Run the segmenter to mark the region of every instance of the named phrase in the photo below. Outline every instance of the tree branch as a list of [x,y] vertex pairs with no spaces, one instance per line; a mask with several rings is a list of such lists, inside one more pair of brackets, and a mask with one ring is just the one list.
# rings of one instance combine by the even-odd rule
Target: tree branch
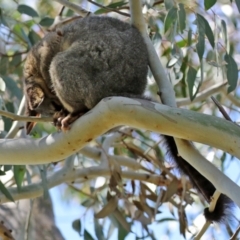
[[[88,144],[93,139],[114,127],[121,125],[127,125],[138,128],[150,130],[156,132],[160,132],[167,135],[172,135],[176,137],[208,144],[221,149],[240,158],[239,145],[240,147],[240,128],[234,123],[212,116],[201,114],[184,109],[172,108],[145,100],[137,99],[131,99],[120,97],[110,97],[103,100],[93,109],[79,119],[73,124],[71,129],[66,133],[61,132],[55,133],[40,139],[22,139],[0,140],[0,164],[40,164],[58,161],[71,155]],[[240,206],[239,187],[209,162],[204,159],[187,141],[180,141],[181,149],[180,153],[182,157],[192,159],[192,164],[206,177],[216,186],[219,191],[227,195]]]
[[183,106],[197,102],[205,100],[210,96],[220,91],[221,90],[225,89],[225,87],[227,84],[227,82],[222,82],[224,83],[218,83],[214,85],[207,89],[206,89],[199,93],[197,95],[192,102],[190,99],[191,98],[187,98],[177,99],[177,105],[180,106],[178,107]]
[[220,118],[199,113],[183,109],[173,108],[146,100],[138,99],[132,99],[121,97],[110,97],[104,99],[93,109],[76,121],[68,132],[57,132],[45,137],[41,139],[22,139],[0,140],[0,164],[43,164],[58,161],[78,151],[89,143],[93,139],[100,135],[117,126],[126,125],[133,127],[150,130],[156,132],[202,143],[221,149],[240,158],[239,146],[240,144],[240,128],[235,124]]
[[[54,187],[62,183],[71,182],[77,179],[82,178],[86,181],[100,176],[108,177],[112,174],[109,168],[104,169],[100,167],[93,167],[77,169],[71,169],[64,167],[62,169],[55,173],[51,176],[47,178],[47,186],[49,189]],[[40,183],[35,183],[21,188],[21,192],[19,192],[17,188],[8,188],[8,190],[13,197],[15,201],[18,200],[25,199],[34,198],[38,197],[42,195],[44,190],[42,186],[42,182],[38,182]],[[148,182],[153,183],[159,186],[165,186],[169,184],[169,180],[163,179],[163,177],[158,175],[143,173],[138,173],[130,171],[122,171],[121,176],[125,178]],[[0,193],[0,199],[1,203],[11,202],[4,194]]]
[[64,6],[65,6],[79,14],[80,16],[84,17],[92,14],[90,13],[92,12],[87,11],[80,6],[76,4],[72,3],[67,0],[52,0],[59,3],[63,5]]
[[130,0],[129,3],[130,4],[131,16],[132,24],[136,26],[139,30],[141,33],[145,41],[148,51],[149,59],[149,63],[151,71],[156,81],[160,92],[160,96],[163,103],[169,106],[171,106],[176,107],[175,98],[175,93],[171,84],[167,77],[167,76],[158,56],[152,43],[149,37],[146,29],[146,25],[143,17],[142,10],[141,1],[139,0]]

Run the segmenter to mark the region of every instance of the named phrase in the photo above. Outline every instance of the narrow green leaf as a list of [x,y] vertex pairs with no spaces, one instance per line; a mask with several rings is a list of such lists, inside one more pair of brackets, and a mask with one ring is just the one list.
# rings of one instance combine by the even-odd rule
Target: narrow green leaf
[[172,0],[164,0],[164,2],[166,10],[170,10],[174,5],[174,1]]
[[31,29],[28,35],[28,37],[32,45],[33,45],[39,41],[41,39],[38,34],[37,34],[32,30]]
[[189,95],[192,102],[193,99],[193,90],[196,77],[197,73],[196,69],[195,69],[190,66],[187,74],[187,80],[189,92]]
[[232,92],[236,88],[238,79],[238,67],[235,61],[232,57],[232,56],[226,53],[224,59],[227,63],[226,67],[227,71],[227,78],[229,86],[228,89],[228,93]]
[[6,172],[12,169],[12,165],[4,165],[4,171]]
[[23,14],[25,14],[32,17],[38,17],[38,14],[34,9],[27,5],[21,4],[20,4],[17,9],[18,11],[19,12]]
[[116,8],[121,7],[129,3],[127,2],[129,1],[127,1],[123,0],[125,1],[120,1],[113,3],[112,3],[108,5],[107,6],[107,7],[112,8]]
[[8,25],[4,18],[1,7],[0,9],[0,24],[2,24],[6,26],[7,28],[8,26]]
[[13,33],[17,35],[20,39],[21,37],[21,40],[28,44],[29,47],[32,47],[31,43],[28,37],[23,28],[23,25],[19,23],[17,23],[13,28]]
[[[6,87],[9,92],[11,97],[18,97],[16,98],[20,101],[22,99],[22,95],[23,95],[22,91],[18,86],[17,82],[11,78],[7,76],[4,76],[2,77],[6,84]],[[1,62],[0,65],[1,67]]]
[[109,12],[109,8],[116,9],[123,6],[127,4],[127,2],[125,1],[118,1],[120,2],[112,3],[106,6],[106,8],[101,8],[94,12],[96,14],[100,14],[104,13]]
[[[12,125],[12,120],[6,117],[2,116],[2,118],[4,122],[4,129],[7,133],[9,131]],[[7,101],[3,102],[5,103],[4,111],[5,109],[6,111],[14,113],[15,108],[14,107],[13,102]],[[7,83],[6,84],[7,86]]]
[[129,231],[128,231],[124,228],[121,226],[119,226],[118,233],[118,240],[124,240],[129,233]]
[[84,233],[84,240],[95,240],[87,230],[85,228]]
[[198,33],[198,43],[196,45],[197,52],[199,57],[200,61],[202,61],[203,53],[204,55],[205,43],[205,24],[201,17],[200,18],[198,13],[197,15],[197,19]]
[[235,0],[236,2],[237,7],[239,12],[240,12],[240,0]]
[[77,233],[81,234],[81,227],[82,229],[81,220],[79,219],[77,219],[72,222],[72,227]]
[[170,9],[165,19],[164,24],[164,32],[168,31],[170,27],[174,25],[177,18],[177,8],[174,7]]
[[171,217],[167,218],[163,218],[157,221],[159,223],[169,221],[178,221],[174,218],[169,218]]
[[3,79],[0,77],[0,93],[6,92],[5,91],[6,89],[6,85]]
[[12,53],[16,56],[14,56],[12,57],[12,61],[10,62],[10,66],[14,68],[20,64],[22,60],[21,61],[21,56],[22,55],[18,54],[18,50],[17,52]]
[[115,228],[114,224],[110,221],[110,226],[109,226],[106,239],[110,239],[112,235],[115,230]]
[[206,10],[207,10],[211,8],[217,1],[218,0],[204,0],[205,11]]
[[198,14],[196,15],[198,15],[198,19],[199,21],[203,21],[205,26],[205,33],[212,47],[213,49],[215,45],[214,39],[214,36],[211,28],[208,22],[202,15]]
[[95,234],[98,238],[98,240],[105,240],[105,239],[104,235],[103,230],[101,223],[100,225],[98,219],[94,218],[94,224]]
[[6,197],[7,198],[13,202],[14,202],[14,199],[13,198],[7,189],[1,181],[0,182],[0,190]]
[[22,184],[24,177],[26,169],[26,166],[24,165],[15,165],[13,168],[14,177],[17,185],[18,191],[22,190],[21,189]]
[[228,37],[227,30],[226,22],[223,20],[221,20],[221,23],[223,35],[225,46],[225,47],[227,50],[228,53],[229,51],[229,41]]
[[192,29],[189,29],[188,34],[188,40],[187,45],[190,46],[191,46],[192,42]]
[[9,58],[7,57],[2,57],[0,60],[0,75],[7,75],[8,72],[7,72],[9,64]]
[[52,18],[46,17],[42,19],[41,19],[39,23],[41,26],[48,27],[52,25],[54,21],[54,19]]
[[183,31],[186,27],[186,13],[184,7],[184,6],[181,2],[179,5],[178,16],[178,20],[181,33],[183,33]]
[[42,166],[39,166],[40,173],[42,181],[43,193],[44,198],[47,198],[49,194],[48,191],[48,184],[47,179],[46,175],[47,177],[47,173],[46,166],[44,165],[40,165]]

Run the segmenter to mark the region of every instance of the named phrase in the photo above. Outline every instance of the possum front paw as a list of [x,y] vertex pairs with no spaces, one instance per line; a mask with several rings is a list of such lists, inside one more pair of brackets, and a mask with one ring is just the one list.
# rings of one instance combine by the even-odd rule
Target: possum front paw
[[53,123],[55,127],[59,130],[61,130],[62,124],[63,123],[61,123],[64,118],[69,115],[69,112],[64,109],[61,109],[61,110],[54,113],[53,119]]
[[64,132],[70,129],[70,125],[85,113],[70,113],[63,109],[60,111],[55,113],[53,118],[53,122],[56,127],[60,130],[64,131]]

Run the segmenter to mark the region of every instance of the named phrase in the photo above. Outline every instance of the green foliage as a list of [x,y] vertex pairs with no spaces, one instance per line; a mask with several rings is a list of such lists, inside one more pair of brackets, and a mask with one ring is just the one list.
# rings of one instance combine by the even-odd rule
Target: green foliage
[[0,192],[2,192],[6,197],[7,198],[13,202],[14,202],[14,199],[13,198],[6,187],[4,185],[0,179]]
[[240,11],[240,0],[235,0],[239,13]]
[[164,30],[165,34],[171,27],[173,27],[177,19],[177,8],[173,7],[172,7],[166,16],[164,24]]
[[38,14],[34,9],[27,5],[21,4],[20,6],[19,4],[17,9],[19,13],[28,15],[29,16],[34,17],[38,17]]
[[217,1],[218,0],[204,0],[205,11],[206,10],[207,10],[211,8]]
[[24,178],[26,170],[26,166],[24,165],[15,165],[17,166],[13,166],[14,177],[17,185],[18,191],[20,192],[23,180],[24,180]]
[[115,2],[117,3],[112,3],[108,5],[103,8],[100,7],[99,9],[94,12],[96,15],[106,13],[110,11],[109,9],[117,9],[123,6],[127,5],[127,1],[123,0],[124,1]]
[[41,19],[39,23],[41,26],[48,27],[52,25],[54,21],[54,19],[49,17],[45,17]]
[[196,77],[197,73],[196,69],[195,69],[190,66],[187,74],[187,80],[189,91],[189,95],[191,100],[195,99],[194,98],[193,90],[194,88],[194,84]]
[[213,49],[215,47],[214,38],[212,30],[209,25],[208,21],[202,16],[199,14],[197,14],[198,25],[200,29],[202,25],[204,25],[204,27],[202,27],[202,31],[200,30],[201,34],[202,32],[203,31],[204,31]]
[[196,46],[197,52],[201,63],[202,60],[205,48],[205,23],[199,14],[197,14],[197,20],[196,18],[198,30],[198,42]]
[[184,6],[181,2],[179,5],[178,16],[179,27],[182,34],[184,30],[185,30],[186,26],[186,15]]
[[236,88],[238,79],[238,67],[235,61],[232,57],[232,56],[226,53],[224,58],[227,63],[226,67],[227,69],[227,74],[228,84],[230,85],[228,89],[228,93],[232,92]]

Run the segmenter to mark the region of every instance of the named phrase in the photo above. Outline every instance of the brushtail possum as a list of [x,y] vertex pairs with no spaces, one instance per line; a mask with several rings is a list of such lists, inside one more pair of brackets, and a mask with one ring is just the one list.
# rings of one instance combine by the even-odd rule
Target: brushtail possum
[[[43,115],[44,116],[52,116],[56,126],[63,129],[67,129],[70,124],[83,114],[94,107],[101,99],[111,96],[124,96],[132,98],[144,98],[143,94],[147,83],[148,59],[147,48],[141,35],[135,27],[129,24],[113,18],[107,17],[90,16],[85,18],[77,19],[64,25],[49,33],[38,43],[32,48],[27,57],[24,69],[24,91],[26,98],[26,115],[31,116]],[[178,155],[177,148],[173,137],[165,136],[168,149],[172,157],[181,171],[189,177],[195,187],[205,198],[209,203],[215,190],[214,186],[192,166]],[[215,221],[221,221],[226,215],[226,210],[231,202],[227,196],[221,195],[213,212],[205,211],[205,215],[208,220]],[[31,129],[31,123],[27,123],[28,133]]]

